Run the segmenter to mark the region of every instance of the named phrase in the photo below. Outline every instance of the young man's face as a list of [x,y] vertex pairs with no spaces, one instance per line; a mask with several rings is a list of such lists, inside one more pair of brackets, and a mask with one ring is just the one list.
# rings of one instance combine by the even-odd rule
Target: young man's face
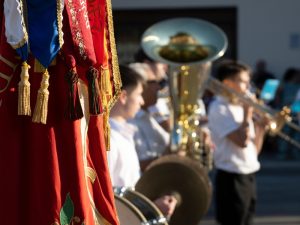
[[138,83],[137,87],[126,91],[127,94],[126,99],[124,106],[124,107],[126,114],[126,119],[130,119],[134,118],[136,114],[140,109],[143,104],[144,104],[144,100],[142,96],[143,91],[143,87],[142,83]]
[[245,71],[242,71],[234,77],[230,79],[225,80],[225,85],[226,85],[239,93],[244,94],[249,90],[250,84],[250,77],[249,72]]

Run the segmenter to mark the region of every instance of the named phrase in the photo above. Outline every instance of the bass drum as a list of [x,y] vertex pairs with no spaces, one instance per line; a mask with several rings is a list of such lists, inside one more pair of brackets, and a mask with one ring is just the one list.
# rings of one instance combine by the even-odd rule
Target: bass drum
[[[136,191],[126,188],[118,188],[114,190],[115,194],[115,199],[117,211],[121,225],[133,225],[137,224],[141,225],[168,225],[167,220],[161,212],[155,205],[152,201],[142,194]],[[134,223],[128,219],[133,217],[137,217],[136,221],[134,221],[138,223]]]
[[117,211],[118,217],[119,217],[120,225],[137,225],[146,224],[147,222],[146,218],[143,215],[134,205],[127,200],[115,194],[115,203]]

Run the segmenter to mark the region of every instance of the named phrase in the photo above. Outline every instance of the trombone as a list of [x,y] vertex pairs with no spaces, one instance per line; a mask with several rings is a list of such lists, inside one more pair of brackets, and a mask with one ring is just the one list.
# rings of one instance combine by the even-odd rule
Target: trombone
[[285,124],[300,133],[300,126],[292,122],[292,117],[290,116],[291,112],[290,108],[286,106],[281,109],[283,110],[278,111],[268,106],[262,102],[256,101],[249,96],[239,93],[234,90],[229,88],[224,85],[218,80],[211,77],[207,77],[209,78],[205,82],[204,86],[210,91],[216,94],[224,96],[230,96],[236,98],[246,104],[253,107],[257,113],[266,118],[270,121],[267,128],[269,135],[273,136],[277,136],[283,139],[296,147],[300,149],[300,143],[292,138],[281,131]]

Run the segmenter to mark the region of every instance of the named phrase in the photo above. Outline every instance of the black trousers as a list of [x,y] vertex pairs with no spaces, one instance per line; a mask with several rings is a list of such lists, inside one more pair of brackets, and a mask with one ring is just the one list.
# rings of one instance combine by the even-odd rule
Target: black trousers
[[215,189],[216,211],[216,220],[222,225],[249,225],[253,224],[253,219],[255,211],[256,201],[256,183],[255,174],[249,174],[245,175],[226,172],[227,171],[217,170],[216,175],[215,183],[216,185]]

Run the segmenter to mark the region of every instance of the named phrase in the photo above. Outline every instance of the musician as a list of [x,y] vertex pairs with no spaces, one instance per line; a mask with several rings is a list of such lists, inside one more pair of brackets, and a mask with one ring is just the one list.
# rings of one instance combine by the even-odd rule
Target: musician
[[[170,133],[163,128],[162,124],[157,121],[152,113],[153,106],[156,106],[158,99],[158,94],[164,86],[161,85],[161,81],[163,76],[155,73],[151,68],[148,63],[132,63],[128,65],[137,72],[143,76],[147,83],[146,87],[144,89],[143,94],[144,103],[139,111],[131,122],[136,128],[139,131],[135,133],[135,137],[134,139],[142,171],[144,171],[149,164],[153,161],[166,154],[170,154]],[[199,98],[199,103],[201,111],[201,129],[198,130],[198,135],[202,137],[206,145],[211,149],[213,148],[213,144],[210,137],[209,130],[204,126],[207,122],[206,116],[205,107]],[[168,121],[169,126],[168,130],[170,130],[170,112],[168,112],[165,121]],[[184,150],[182,151],[178,151],[178,154],[182,155],[186,155],[188,153]]]
[[[255,212],[256,200],[256,187],[255,174],[260,168],[260,164],[258,160],[258,155],[261,149],[265,132],[263,121],[255,121],[253,118],[253,108],[248,105],[242,104],[234,98],[230,98],[230,93],[227,97],[219,96],[210,104],[208,113],[209,127],[211,131],[212,138],[215,144],[214,158],[214,162],[216,169],[216,220],[222,225],[249,225],[253,223],[253,217]],[[216,76],[226,87],[230,88],[239,93],[244,94],[248,91],[250,83],[250,70],[248,66],[235,61],[227,61],[220,65],[216,72]]]
[[[111,146],[110,151],[108,154],[108,160],[112,182],[114,187],[126,187],[133,188],[140,177],[141,173],[141,170],[134,142],[134,135],[136,131],[135,127],[127,121],[134,117],[144,103],[144,100],[142,96],[144,80],[138,73],[126,66],[121,66],[120,68],[122,83],[123,84],[120,96],[111,111],[110,117],[111,133]],[[172,215],[176,205],[176,199],[170,195],[165,195],[153,201],[167,218]]]
[[[131,68],[141,70],[140,74],[145,76],[146,81],[149,77],[149,80],[154,84],[153,80],[158,81],[157,84],[160,84],[159,91],[165,93],[168,91],[168,88],[165,88],[167,81],[167,64],[162,63],[157,61],[155,61],[145,54],[144,50],[141,47],[136,53],[134,57],[136,63],[131,63]],[[152,99],[148,103],[147,99],[147,95],[144,95],[144,98],[146,101],[143,107],[147,109],[147,110],[153,117],[166,131],[170,131],[169,108],[168,103],[165,98],[158,98],[157,90],[153,95]]]
[[147,84],[144,88],[142,95],[144,100],[144,103],[141,108],[137,113],[135,117],[130,121],[135,127],[139,131],[135,133],[135,144],[139,159],[142,171],[154,160],[167,152],[170,140],[169,132],[167,132],[155,118],[149,109],[149,108],[157,103],[158,97],[158,93],[163,87],[159,84],[163,77],[154,73],[148,63],[132,63],[128,66],[137,72],[142,75]]

